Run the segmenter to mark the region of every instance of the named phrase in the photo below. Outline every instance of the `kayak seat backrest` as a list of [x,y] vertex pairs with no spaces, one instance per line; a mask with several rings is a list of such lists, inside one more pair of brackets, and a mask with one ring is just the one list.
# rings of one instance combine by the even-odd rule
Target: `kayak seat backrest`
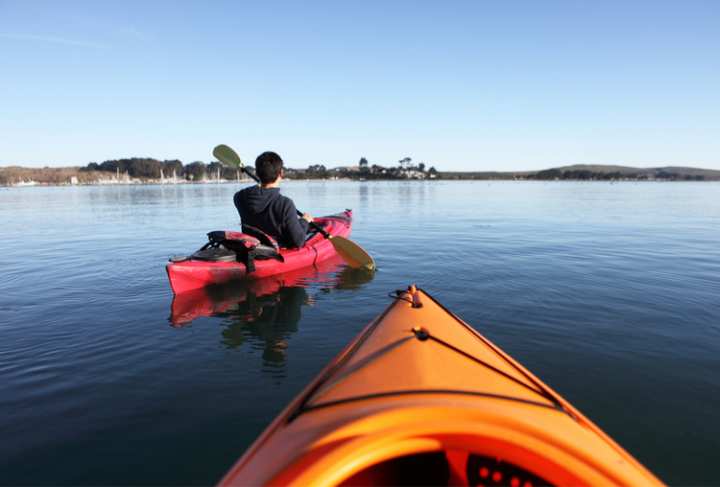
[[[222,231],[212,231],[207,234],[209,241],[203,249],[197,253],[206,251],[207,246],[211,249],[223,248],[233,253],[236,261],[241,262],[245,264],[248,272],[252,272],[255,270],[254,259],[273,259],[283,260],[276,242],[271,239],[261,239],[253,235],[244,232],[228,231],[220,230]],[[263,240],[272,242],[275,245],[263,243]]]
[[254,237],[259,240],[259,243],[273,247],[277,252],[280,248],[276,239],[267,233],[263,231],[256,227],[246,224],[242,224],[242,229],[244,233],[250,236]]
[[209,242],[222,245],[232,250],[240,249],[253,250],[261,244],[261,240],[251,235],[243,232],[227,231],[214,231],[207,234]]

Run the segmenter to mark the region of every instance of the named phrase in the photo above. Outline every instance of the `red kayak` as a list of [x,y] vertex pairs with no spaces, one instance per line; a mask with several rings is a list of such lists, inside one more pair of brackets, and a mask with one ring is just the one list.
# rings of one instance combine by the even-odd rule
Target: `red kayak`
[[[318,264],[337,255],[332,243],[318,232],[310,238],[302,248],[296,249],[280,248],[278,258],[259,259],[254,261],[254,270],[248,273],[246,264],[235,259],[210,260],[200,255],[205,247],[189,257],[173,258],[166,268],[172,290],[176,295],[195,289],[199,289],[212,284],[220,284],[245,278],[259,279],[296,270],[301,268]],[[352,224],[352,212],[347,210],[339,214],[316,218],[314,221],[325,229],[330,235],[346,237],[350,235]]]

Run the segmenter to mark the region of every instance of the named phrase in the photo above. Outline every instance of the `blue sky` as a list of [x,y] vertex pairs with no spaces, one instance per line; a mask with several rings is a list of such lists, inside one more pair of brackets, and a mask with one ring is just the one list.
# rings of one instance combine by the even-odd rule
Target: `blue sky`
[[575,163],[614,163],[641,166],[664,164],[720,168],[720,1],[551,2],[477,1],[463,2],[199,2],[0,1],[0,165],[80,165],[112,158],[142,156],[210,161],[212,147],[220,142],[234,146],[247,161],[266,149],[278,151],[291,167],[320,162],[330,166],[354,163],[363,155],[372,163],[387,164],[406,156],[446,170],[521,170]]

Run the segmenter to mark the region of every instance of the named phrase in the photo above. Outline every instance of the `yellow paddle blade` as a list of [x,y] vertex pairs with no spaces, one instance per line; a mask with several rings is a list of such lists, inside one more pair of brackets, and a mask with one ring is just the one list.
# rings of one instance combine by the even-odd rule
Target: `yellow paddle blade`
[[372,257],[367,252],[354,242],[341,236],[331,236],[330,241],[339,255],[343,258],[350,267],[357,268],[363,268],[370,271],[375,270],[375,263]]

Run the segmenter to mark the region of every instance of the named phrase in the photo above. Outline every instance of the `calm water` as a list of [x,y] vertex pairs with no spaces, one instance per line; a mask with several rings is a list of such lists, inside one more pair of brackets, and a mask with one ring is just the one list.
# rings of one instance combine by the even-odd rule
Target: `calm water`
[[289,288],[231,286],[214,291],[214,302],[173,302],[163,267],[168,255],[191,252],[201,245],[206,231],[236,226],[238,218],[232,205],[233,185],[0,189],[0,225],[2,232],[0,295],[0,483],[9,484],[207,484],[217,481],[262,429],[341,347],[388,304],[387,292],[415,281],[563,394],[665,481],[677,484],[720,484],[720,416],[720,185],[715,183],[417,182],[398,183],[296,182],[283,188],[303,209],[319,216],[347,207],[355,209],[354,238],[376,257],[380,270],[369,283],[332,267],[296,277]]

